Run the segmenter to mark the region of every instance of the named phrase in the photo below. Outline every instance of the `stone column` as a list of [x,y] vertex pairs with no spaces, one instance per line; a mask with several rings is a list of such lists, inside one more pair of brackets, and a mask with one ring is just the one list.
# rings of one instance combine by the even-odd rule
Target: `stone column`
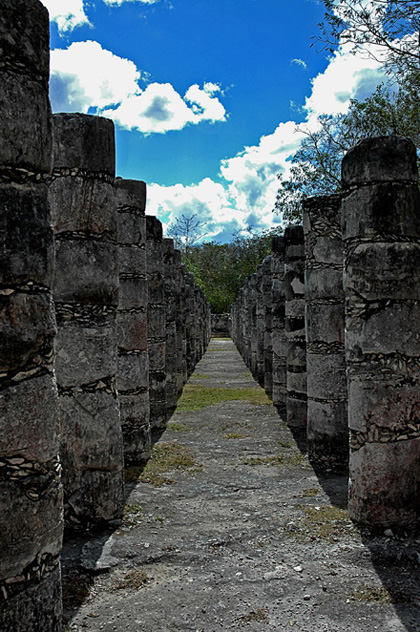
[[177,342],[176,319],[176,297],[177,283],[175,263],[175,258],[174,243],[172,239],[165,238],[162,243],[163,251],[164,275],[166,323],[166,347],[165,360],[166,382],[166,402],[168,413],[174,412],[177,402]]
[[304,274],[305,261],[304,244],[304,235],[302,226],[293,225],[286,228],[284,238],[285,252],[284,282],[286,303],[285,307],[285,325],[287,344],[287,422],[290,427],[301,430],[306,429],[307,415],[306,364],[305,317]]
[[147,310],[149,363],[150,389],[149,393],[150,401],[150,421],[152,437],[157,437],[165,430],[167,422],[166,387],[166,329],[165,293],[164,282],[164,268],[162,246],[162,224],[155,216],[146,216],[147,242],[146,246],[148,290],[148,306]]
[[257,267],[255,293],[255,322],[256,344],[256,379],[262,387],[264,384],[264,360],[265,356],[264,351],[265,315],[265,308],[263,290],[263,267],[261,263]]
[[347,390],[344,337],[343,249],[341,226],[341,197],[337,195],[311,198],[303,202],[303,224],[305,236],[306,267],[305,276],[307,363],[307,383],[308,405],[307,440],[308,453],[311,460],[327,468],[340,469],[348,466],[349,438],[347,412]]
[[125,466],[139,465],[146,462],[150,456],[151,448],[151,437],[149,413],[149,359],[147,345],[147,309],[148,295],[146,271],[146,220],[145,215],[146,193],[146,184],[141,181],[117,179],[114,186],[117,209],[118,232],[119,280],[119,300],[117,318],[118,356],[117,388],[120,402],[121,422],[124,444],[124,456]]
[[175,298],[176,302],[176,329],[177,351],[177,395],[181,394],[183,387],[187,380],[186,351],[186,333],[185,310],[185,296],[186,292],[185,281],[185,270],[181,260],[181,251],[175,250],[174,255],[174,260],[177,273],[177,290]]
[[0,201],[1,214],[0,237],[2,260],[0,279],[0,614],[0,629],[6,632],[59,632],[61,628],[61,598],[59,556],[62,540],[62,494],[60,482],[59,435],[56,382],[53,369],[55,325],[52,296],[53,240],[46,179],[51,170],[52,158],[51,112],[48,97],[49,59],[49,26],[47,10],[36,0],[2,0],[0,11],[1,88],[0,97]]
[[253,273],[249,278],[248,310],[250,326],[250,371],[255,379],[257,375],[257,364],[258,358],[257,354],[258,344],[257,319],[257,274]]
[[188,377],[192,374],[196,361],[196,332],[195,311],[194,288],[194,278],[192,274],[188,273],[186,275],[186,322],[187,344],[186,349],[187,371]]
[[272,389],[272,398],[273,404],[277,409],[282,417],[286,420],[287,382],[287,341],[285,327],[285,304],[284,281],[284,254],[285,248],[284,237],[280,236],[276,236],[272,238],[272,257],[271,261],[272,269],[272,375],[273,382]]
[[420,223],[418,181],[415,146],[409,140],[396,137],[383,137],[363,141],[354,147],[343,160],[342,174],[345,193],[342,204],[343,236],[345,247],[344,280],[346,319],[346,349],[349,396],[349,425],[351,434],[349,508],[351,519],[375,527],[407,528],[417,525],[420,511],[419,495],[420,481]]
[[123,445],[116,385],[117,357],[116,318],[118,303],[118,263],[116,203],[113,187],[115,158],[113,122],[99,117],[77,114],[56,114],[54,118],[54,168],[50,194],[56,249],[54,292],[58,326],[56,367],[61,421],[61,451],[65,500],[65,516],[68,526],[76,529],[89,528],[121,516],[123,505]]
[[264,389],[271,398],[272,392],[272,369],[273,359],[272,336],[272,288],[273,282],[271,256],[267,256],[262,263],[263,269],[263,281],[262,288],[264,307],[264,344]]

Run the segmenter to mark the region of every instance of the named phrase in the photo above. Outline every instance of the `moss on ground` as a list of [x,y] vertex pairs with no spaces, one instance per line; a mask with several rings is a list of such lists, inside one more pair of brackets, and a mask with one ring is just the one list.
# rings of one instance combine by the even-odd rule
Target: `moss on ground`
[[351,595],[351,599],[360,602],[378,603],[382,604],[387,603],[391,603],[395,604],[402,603],[408,603],[412,600],[411,596],[404,592],[398,587],[389,585],[389,587],[384,586],[380,587],[376,587],[366,586],[356,591]]
[[297,505],[297,508],[303,512],[303,517],[296,523],[295,527],[288,535],[300,541],[321,540],[326,541],[331,543],[355,529],[350,521],[347,509],[332,505],[318,506],[319,507],[311,506]]
[[127,469],[125,475],[126,482],[149,483],[157,487],[167,484],[175,483],[167,474],[173,471],[187,471],[192,473],[201,469],[201,466],[197,464],[189,449],[174,442],[159,442],[153,446],[150,459],[145,467],[132,467]]
[[178,402],[177,411],[190,411],[199,410],[218,403],[237,400],[246,401],[254,405],[269,405],[270,401],[264,391],[258,388],[236,388],[236,389],[212,387],[207,387],[197,384],[186,384],[182,395]]
[[268,619],[268,615],[266,610],[262,608],[258,608],[253,610],[248,613],[237,618],[236,621],[240,625],[244,625],[248,623],[254,622],[263,622]]
[[127,572],[117,585],[114,586],[114,590],[127,589],[139,590],[151,581],[151,580],[144,571],[134,570]]
[[246,435],[243,434],[238,432],[231,432],[222,435],[224,439],[241,439],[246,438]]
[[205,374],[199,374],[193,373],[189,379],[192,380],[202,380],[211,379],[211,377]]
[[177,432],[187,432],[192,431],[190,427],[183,423],[177,422],[171,422],[167,424],[167,429],[168,431]]
[[245,459],[244,462],[245,465],[255,466],[264,465],[270,466],[289,467],[287,466],[294,467],[300,466],[306,463],[306,457],[299,452],[295,452],[291,454],[282,454],[264,457],[250,457]]

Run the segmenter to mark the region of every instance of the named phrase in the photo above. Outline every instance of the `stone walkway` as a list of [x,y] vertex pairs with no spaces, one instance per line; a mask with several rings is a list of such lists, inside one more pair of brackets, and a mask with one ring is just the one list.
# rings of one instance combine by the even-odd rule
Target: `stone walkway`
[[174,481],[158,488],[150,483],[128,484],[126,517],[114,530],[85,540],[67,541],[63,556],[63,567],[67,630],[118,632],[224,632],[229,630],[260,631],[354,632],[379,630],[389,632],[420,630],[420,540],[401,540],[391,535],[372,537],[355,528],[348,520],[345,508],[346,477],[316,475],[285,424],[271,405],[250,403],[249,399],[262,399],[262,391],[249,374],[231,340],[213,339],[189,383],[207,388],[239,388],[248,399],[222,402],[194,411],[176,411],[158,445],[170,443],[168,450],[187,448],[196,463],[187,471],[176,470],[164,474]]

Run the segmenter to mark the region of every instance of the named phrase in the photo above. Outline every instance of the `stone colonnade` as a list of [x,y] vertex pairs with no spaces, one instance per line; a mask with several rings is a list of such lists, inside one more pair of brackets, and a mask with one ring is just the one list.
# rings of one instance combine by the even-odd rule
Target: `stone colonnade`
[[0,235],[2,255],[0,294],[0,629],[6,632],[57,632],[61,630],[60,555],[64,526],[82,531],[104,525],[123,515],[124,466],[145,465],[150,455],[153,429],[162,433],[182,388],[210,340],[210,309],[191,275],[187,275],[171,240],[162,239],[162,226],[156,218],[146,216],[146,183],[115,178],[115,147],[113,122],[102,118],[78,114],[51,114],[48,92],[49,68],[49,23],[47,9],[37,0],[3,0],[0,12],[1,81],[0,108]]
[[[272,243],[271,266],[263,265],[245,281],[231,312],[231,335],[255,378],[269,390],[271,382],[273,403],[294,432],[306,432],[308,455],[314,466],[340,470],[349,466],[349,510],[351,518],[370,527],[400,529],[418,526],[420,515],[420,208],[415,146],[409,141],[395,136],[362,141],[348,153],[343,162],[343,194],[309,199],[303,203],[303,226],[287,226],[284,236],[274,237]],[[271,320],[266,317],[265,339],[261,330],[263,319],[261,288],[271,286]],[[272,361],[263,365],[272,376],[261,375],[261,339]]]

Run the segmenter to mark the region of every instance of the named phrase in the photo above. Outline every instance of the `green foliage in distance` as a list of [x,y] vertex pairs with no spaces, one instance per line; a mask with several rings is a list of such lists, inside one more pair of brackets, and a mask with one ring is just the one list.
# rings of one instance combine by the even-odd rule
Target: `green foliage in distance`
[[246,236],[236,235],[231,243],[225,244],[219,244],[213,241],[191,246],[188,253],[184,253],[184,262],[188,271],[193,274],[197,285],[202,289],[211,307],[212,313],[228,313],[232,304],[236,298],[245,278],[256,271],[256,267],[265,257],[271,253],[271,236],[278,233],[267,231],[260,234],[250,234]]
[[289,178],[285,179],[279,174],[280,185],[277,195],[274,212],[282,215],[284,221],[301,222],[301,201],[308,197],[337,193],[341,192],[341,162],[346,152],[362,139],[375,136],[398,135],[411,138],[419,150],[420,146],[420,71],[414,71],[402,77],[393,89],[382,84],[377,87],[374,93],[363,101],[352,100],[347,114],[334,115],[322,115],[318,117],[319,126],[316,131],[299,127],[306,135],[297,151],[292,158]]

